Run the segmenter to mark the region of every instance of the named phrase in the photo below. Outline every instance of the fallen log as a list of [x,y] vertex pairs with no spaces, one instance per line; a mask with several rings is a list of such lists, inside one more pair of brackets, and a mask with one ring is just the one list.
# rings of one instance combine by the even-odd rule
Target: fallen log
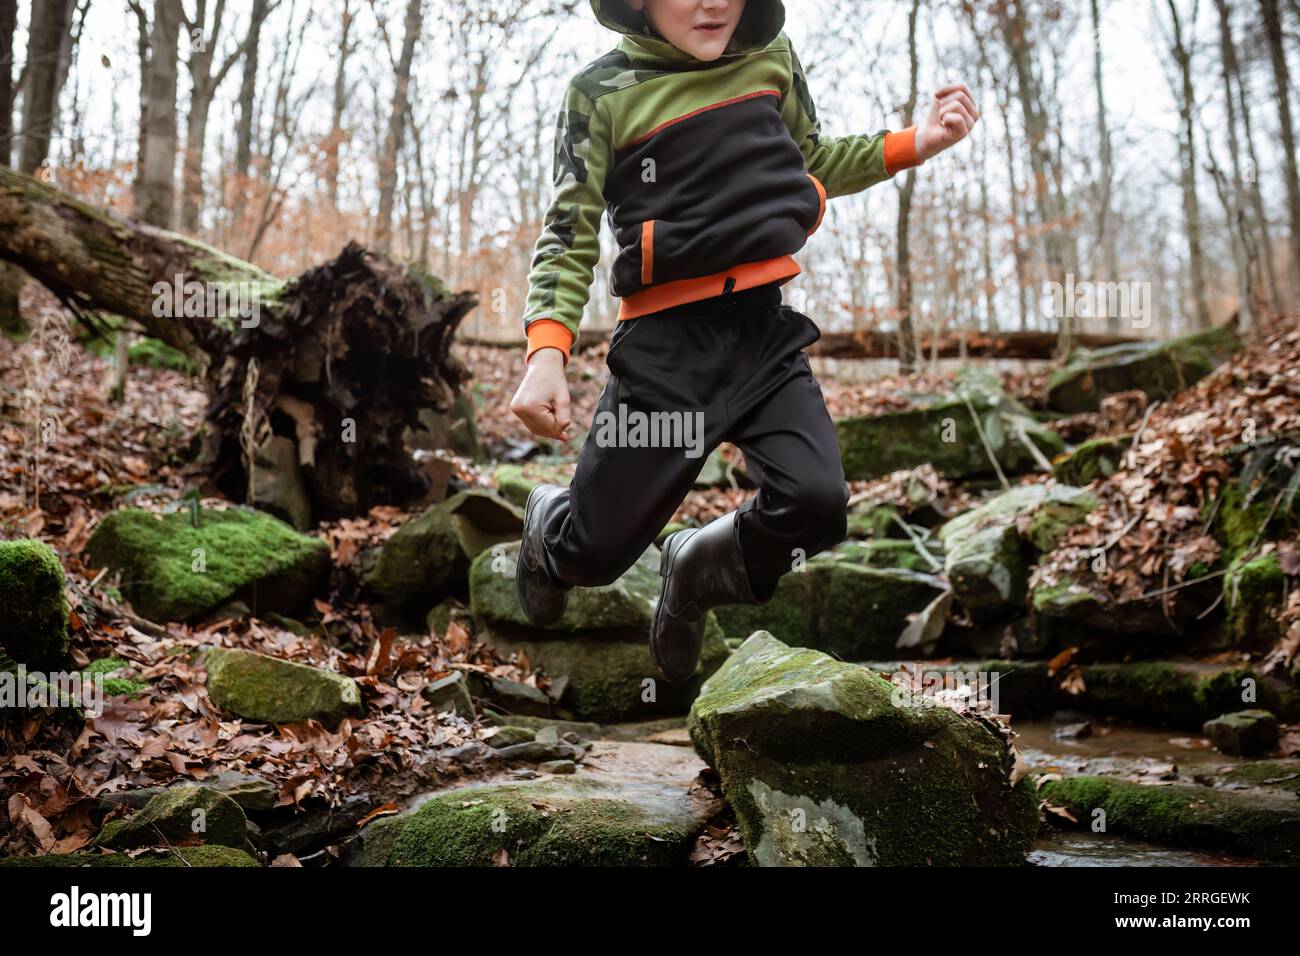
[[196,463],[229,497],[250,501],[254,464],[274,438],[291,440],[315,518],[360,515],[376,504],[408,505],[426,498],[431,481],[404,444],[404,431],[418,429],[421,408],[447,413],[470,372],[449,350],[457,326],[478,301],[473,293],[450,294],[438,279],[350,242],[335,259],[287,281],[188,237],[115,217],[31,177],[0,166],[0,258],[16,264],[48,288],[76,314],[111,312],[139,325],[145,333],[186,352],[201,364],[209,401]]

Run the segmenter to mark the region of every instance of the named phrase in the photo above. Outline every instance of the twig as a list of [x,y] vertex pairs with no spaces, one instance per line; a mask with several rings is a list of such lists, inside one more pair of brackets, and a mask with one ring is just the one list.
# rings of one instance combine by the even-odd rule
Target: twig
[[895,513],[891,513],[891,517],[905,532],[916,550],[927,562],[933,570],[940,570],[943,566],[927,550],[910,526]]
[[1004,490],[1010,490],[1011,486],[998,461],[985,435],[980,421],[969,398],[963,390],[958,389],[958,394],[960,394],[973,420],[977,433],[986,452],[993,465]]

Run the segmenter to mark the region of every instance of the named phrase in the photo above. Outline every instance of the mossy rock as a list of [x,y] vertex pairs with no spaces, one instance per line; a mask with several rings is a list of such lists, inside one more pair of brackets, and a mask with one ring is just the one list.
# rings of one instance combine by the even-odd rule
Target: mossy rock
[[1251,790],[1232,791],[1195,785],[1148,786],[1112,777],[1080,776],[1044,782],[1038,795],[1053,805],[1067,808],[1083,825],[1091,826],[1103,810],[1106,832],[1164,844],[1237,853],[1289,865],[1300,864],[1300,803],[1291,792]]
[[58,557],[49,545],[31,538],[13,541],[0,541],[0,656],[7,654],[9,658],[34,670],[53,670],[65,663],[70,636],[68,625],[69,612],[64,592],[64,572]]
[[242,600],[258,613],[276,612],[291,615],[305,607],[327,577],[330,555],[327,542],[301,534],[280,520],[252,509],[235,508],[224,511],[200,509],[196,528],[189,510],[162,515],[136,509],[123,509],[103,516],[87,544],[86,554],[91,566],[121,572],[121,590],[141,615],[153,621],[190,621],[232,600]]
[[1155,341],[1120,345],[1092,350],[1080,349],[1072,353],[1066,365],[1052,373],[1047,384],[1047,403],[1054,409],[1068,413],[1099,410],[1102,397],[1136,388],[1154,399],[1166,399],[1187,388],[1207,375],[1242,347],[1234,330],[1222,325],[1163,342]]
[[[1082,520],[1098,503],[1089,493],[1068,486],[1035,484],[1015,487],[954,518],[940,529],[939,536],[945,550],[945,571],[958,599],[976,621],[988,621],[1022,612],[1028,592],[1029,565],[1034,551],[1043,552],[1054,547],[1066,529]],[[1022,540],[1021,523],[1026,525]]]
[[[610,584],[597,587],[576,587],[569,591],[564,616],[543,630],[558,633],[611,629],[635,629],[648,636],[655,603],[660,593],[659,549],[651,545],[619,578]],[[519,603],[515,580],[519,541],[496,547],[478,556],[470,568],[469,585],[472,608],[475,618],[492,624],[510,624],[538,629],[528,619]]]
[[253,856],[243,850],[217,845],[173,847],[156,853],[133,856],[118,852],[103,854],[82,853],[50,854],[41,856],[0,858],[0,867],[202,867],[257,867],[261,865]]
[[1227,631],[1234,644],[1261,650],[1270,649],[1281,636],[1281,627],[1274,613],[1280,608],[1286,592],[1287,580],[1283,572],[1276,551],[1247,561],[1239,558],[1233,562],[1223,580],[1223,592]]
[[204,843],[242,849],[247,842],[247,821],[243,810],[235,800],[220,791],[201,786],[176,786],[167,789],[150,799],[143,809],[125,819],[113,821],[98,834],[95,840],[97,846],[114,849],[132,849],[145,846],[166,846],[198,840]]
[[312,719],[332,725],[345,716],[360,715],[363,711],[358,684],[351,678],[343,675],[245,650],[213,647],[203,653],[203,664],[207,672],[207,690],[214,704],[245,719],[274,724],[295,723]]
[[1203,726],[1202,731],[1220,752],[1234,756],[1255,757],[1277,750],[1279,741],[1278,724],[1274,715],[1265,710],[1251,709],[1223,715],[1207,722]]
[[495,866],[504,850],[512,866],[684,866],[696,836],[707,822],[712,805],[669,783],[623,780],[612,782],[573,776],[561,779],[461,788],[431,798],[410,814],[376,820],[363,833],[362,866]]
[[962,397],[940,397],[927,405],[881,415],[844,418],[835,422],[845,477],[850,480],[876,478],[901,469],[909,469],[928,463],[946,477],[960,480],[997,473],[983,443],[987,440],[1004,473],[1017,474],[1034,469],[1037,459],[1018,436],[1021,430],[1048,460],[1066,450],[1062,439],[1002,396],[992,399],[984,392],[973,392],[970,399],[979,427]]
[[1053,464],[1055,477],[1061,484],[1080,486],[1109,477],[1119,468],[1125,453],[1132,444],[1132,435],[1123,435],[1118,437],[1107,437],[1091,439],[1082,443],[1066,456],[1058,458]]
[[[931,574],[937,570],[922,554],[917,545],[909,539],[877,537],[862,541],[846,540],[832,549],[837,559],[872,568],[900,569]],[[943,545],[938,540],[922,541],[921,544],[942,569]]]
[[726,638],[746,638],[757,630],[768,631],[790,645],[818,649],[848,660],[888,659],[897,655],[897,641],[909,623],[909,617],[925,609],[945,590],[941,581],[934,575],[902,568],[871,567],[861,562],[867,557],[859,542],[845,542],[806,561],[801,570],[790,571],[780,579],[772,600],[764,605],[729,605],[714,609]]
[[1195,580],[1190,574],[1188,583],[1168,595],[1168,605],[1158,596],[1113,602],[1106,601],[1080,580],[1068,576],[1053,584],[1041,584],[1033,590],[1029,602],[1035,616],[1034,625],[1045,643],[1062,645],[1099,638],[1119,641],[1118,650],[1125,651],[1133,640],[1158,643],[1153,653],[1174,654],[1187,647],[1187,634],[1194,628],[1202,614],[1215,603],[1221,585],[1217,579]]
[[1198,782],[1209,782],[1214,785],[1228,785],[1236,787],[1266,787],[1284,790],[1300,796],[1300,759],[1289,758],[1277,760],[1255,760],[1234,764],[1222,772],[1214,775],[1205,775],[1205,780],[1198,776]]
[[890,505],[872,505],[864,508],[851,510],[847,516],[847,534],[849,538],[863,538],[876,540],[898,538],[905,535],[897,520],[899,510]]
[[721,665],[729,653],[713,611],[708,613],[699,666],[693,679],[680,685],[667,682],[651,659],[648,647],[648,630],[569,632],[557,639],[554,634],[504,624],[483,629],[476,635],[505,659],[518,651],[534,666],[554,681],[567,678],[559,703],[581,721],[607,722],[648,719],[665,714],[685,714],[704,679]]
[[522,465],[509,463],[497,465],[493,473],[493,478],[502,497],[521,508],[525,507],[528,496],[535,486],[542,483],[556,484],[563,487],[570,485],[570,477],[560,467],[543,465],[535,462],[528,462]]
[[523,530],[523,514],[521,510],[494,492],[482,488],[457,493],[406,522],[384,542],[372,566],[365,575],[365,587],[386,605],[421,616],[449,595],[464,593],[466,571],[471,560],[505,542],[518,541]]
[[763,631],[753,635],[705,685],[690,714],[689,731],[696,750],[718,772],[728,801],[736,813],[750,861],[761,866],[1021,865],[1038,827],[1036,801],[1027,780],[1012,784],[1013,759],[1006,745],[978,721],[943,707],[896,706],[892,684],[866,667],[838,662],[816,651],[789,647]]

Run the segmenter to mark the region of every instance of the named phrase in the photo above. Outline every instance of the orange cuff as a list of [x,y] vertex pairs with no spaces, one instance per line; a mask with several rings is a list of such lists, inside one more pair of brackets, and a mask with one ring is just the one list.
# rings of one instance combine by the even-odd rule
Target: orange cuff
[[918,126],[914,125],[899,132],[886,132],[884,147],[884,164],[886,173],[891,176],[902,170],[920,165],[922,162],[918,157],[916,145]]
[[549,318],[533,320],[527,327],[528,348],[525,357],[525,364],[540,348],[553,347],[560,349],[564,356],[564,364],[567,368],[570,351],[574,338],[568,329],[559,321]]

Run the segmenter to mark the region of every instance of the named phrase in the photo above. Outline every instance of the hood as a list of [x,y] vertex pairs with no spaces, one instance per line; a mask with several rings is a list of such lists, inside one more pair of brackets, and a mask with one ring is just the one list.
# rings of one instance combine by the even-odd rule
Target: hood
[[[633,11],[623,0],[591,0],[591,5],[597,19],[604,26],[624,35],[619,45],[626,50],[648,56],[679,61],[698,62],[694,56],[674,46],[651,29],[642,13]],[[785,23],[785,10],[782,0],[748,0],[737,29],[722,57],[742,56],[766,48],[780,33]]]

